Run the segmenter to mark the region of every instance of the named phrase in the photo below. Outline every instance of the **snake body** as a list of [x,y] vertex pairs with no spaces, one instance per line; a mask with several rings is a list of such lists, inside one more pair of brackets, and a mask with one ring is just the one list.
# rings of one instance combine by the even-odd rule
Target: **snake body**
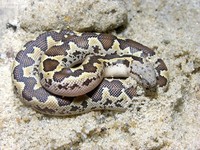
[[14,63],[13,72],[13,82],[18,94],[20,95],[22,102],[36,110],[45,114],[62,116],[67,115],[81,114],[93,110],[99,110],[103,109],[112,110],[125,110],[124,106],[136,96],[138,96],[134,84],[132,84],[133,78],[145,88],[149,89],[156,87],[166,88],[168,83],[168,71],[166,66],[162,59],[158,58],[155,58],[155,52],[147,47],[129,39],[122,39],[110,34],[94,33],[80,33],[69,30],[64,30],[62,31],[50,31],[39,35],[36,39],[25,44],[24,48],[17,53]]

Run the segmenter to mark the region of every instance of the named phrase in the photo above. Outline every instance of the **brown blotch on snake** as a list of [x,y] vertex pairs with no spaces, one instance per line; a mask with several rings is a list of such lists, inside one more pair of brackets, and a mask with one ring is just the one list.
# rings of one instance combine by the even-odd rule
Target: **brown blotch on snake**
[[44,71],[49,72],[47,71],[52,71],[56,69],[59,63],[58,61],[49,59],[47,59],[43,61]]

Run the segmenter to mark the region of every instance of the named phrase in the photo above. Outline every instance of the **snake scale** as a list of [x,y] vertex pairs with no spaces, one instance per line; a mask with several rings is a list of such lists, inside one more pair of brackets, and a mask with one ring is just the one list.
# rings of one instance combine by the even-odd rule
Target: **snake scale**
[[168,83],[168,71],[166,66],[162,59],[155,57],[155,52],[147,47],[129,39],[119,38],[111,34],[97,33],[81,33],[68,30],[63,30],[61,31],[52,31],[46,32],[40,35],[34,40],[26,43],[23,49],[17,53],[14,63],[12,75],[14,86],[23,103],[44,114],[61,116],[79,114],[95,110],[100,110],[104,109],[109,110],[123,110],[127,102],[132,100],[137,94],[135,87],[132,81],[136,81],[146,89],[150,89],[155,87],[166,88]]

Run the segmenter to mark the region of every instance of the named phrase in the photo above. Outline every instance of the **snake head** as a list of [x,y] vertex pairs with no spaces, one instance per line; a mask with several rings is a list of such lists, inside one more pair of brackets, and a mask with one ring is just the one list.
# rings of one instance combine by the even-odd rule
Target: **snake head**
[[155,70],[152,64],[149,62],[142,60],[144,61],[133,60],[133,62],[131,68],[131,76],[135,78],[137,82],[138,81],[145,89],[150,89],[155,87],[157,83],[156,74]]

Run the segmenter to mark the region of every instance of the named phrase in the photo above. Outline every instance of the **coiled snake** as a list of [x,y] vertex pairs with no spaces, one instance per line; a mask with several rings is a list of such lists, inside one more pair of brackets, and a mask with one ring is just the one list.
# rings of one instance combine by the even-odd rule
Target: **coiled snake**
[[18,52],[14,62],[13,73],[13,82],[18,94],[19,94],[23,103],[44,114],[63,116],[84,113],[93,110],[107,109],[110,110],[123,110],[127,102],[132,100],[137,94],[135,86],[131,81],[134,79],[138,82],[145,88],[150,88],[159,87],[166,88],[168,81],[168,73],[167,68],[162,59],[155,59],[155,52],[147,47],[129,39],[122,39],[110,34],[92,33],[80,33],[69,30],[64,30],[59,32],[53,31],[47,32],[40,35],[36,39],[25,44],[24,49]]

